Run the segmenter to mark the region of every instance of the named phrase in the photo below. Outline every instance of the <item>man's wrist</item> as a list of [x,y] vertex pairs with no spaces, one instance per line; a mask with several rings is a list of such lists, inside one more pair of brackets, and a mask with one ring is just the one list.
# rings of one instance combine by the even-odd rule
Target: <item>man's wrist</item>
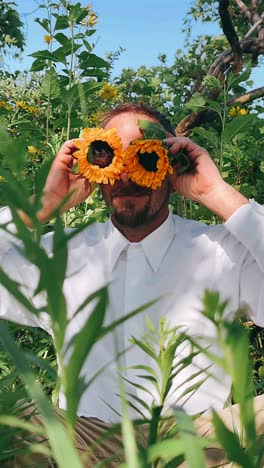
[[249,200],[237,190],[225,182],[223,181],[219,185],[208,193],[201,196],[198,201],[204,206],[225,221],[231,217],[240,207],[249,203]]

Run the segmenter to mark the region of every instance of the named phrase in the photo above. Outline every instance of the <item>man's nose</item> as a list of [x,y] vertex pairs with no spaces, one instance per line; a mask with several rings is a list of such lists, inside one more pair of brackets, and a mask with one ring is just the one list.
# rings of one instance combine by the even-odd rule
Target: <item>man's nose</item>
[[127,173],[126,172],[122,172],[120,178],[121,179],[124,184],[125,182],[125,184],[129,182],[129,178]]

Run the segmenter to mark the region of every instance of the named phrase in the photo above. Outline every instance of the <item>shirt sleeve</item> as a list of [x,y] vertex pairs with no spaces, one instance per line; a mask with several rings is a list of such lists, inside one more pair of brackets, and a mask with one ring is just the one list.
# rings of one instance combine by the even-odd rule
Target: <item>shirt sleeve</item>
[[[15,226],[12,222],[12,215],[10,209],[6,207],[0,209],[0,225],[4,225],[8,227],[8,232],[4,229],[0,229],[0,264],[1,268],[6,274],[20,285],[20,289],[29,301],[33,304],[33,296],[34,298],[34,306],[38,308],[45,306],[45,300],[42,294],[34,297],[34,291],[37,285],[39,275],[37,269],[26,260],[23,256],[19,254],[14,245],[18,246],[20,241],[12,233],[16,232]],[[15,298],[0,282],[0,318],[12,321],[22,325],[38,327],[45,329],[50,334],[50,323],[48,315],[44,311],[37,315],[30,312],[19,302]]]
[[14,235],[12,235],[16,233],[16,228],[13,222],[12,221],[12,215],[10,209],[7,207],[2,207],[4,208],[0,208],[0,227],[1,225],[0,232],[0,258],[9,247],[18,241]]
[[251,199],[248,205],[244,205],[240,208],[225,222],[225,226],[246,249],[248,253],[245,257],[241,268],[240,277],[240,304],[248,306],[251,319],[259,326],[264,326],[264,207]]

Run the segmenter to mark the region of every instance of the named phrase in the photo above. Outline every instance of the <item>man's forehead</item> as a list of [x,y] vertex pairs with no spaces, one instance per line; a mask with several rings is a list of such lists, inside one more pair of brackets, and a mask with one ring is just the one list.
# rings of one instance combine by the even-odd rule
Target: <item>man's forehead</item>
[[109,121],[105,127],[105,130],[115,128],[122,141],[124,147],[127,147],[133,140],[137,139],[142,138],[143,134],[138,125],[138,121],[141,119],[145,119],[153,121],[156,120],[141,113],[123,113],[115,116]]
[[140,119],[144,119],[156,122],[156,119],[141,113],[136,113],[132,112],[134,113],[122,113],[115,116],[110,120],[109,121],[105,127],[105,129],[114,128],[124,128],[134,126],[138,128],[138,122]]

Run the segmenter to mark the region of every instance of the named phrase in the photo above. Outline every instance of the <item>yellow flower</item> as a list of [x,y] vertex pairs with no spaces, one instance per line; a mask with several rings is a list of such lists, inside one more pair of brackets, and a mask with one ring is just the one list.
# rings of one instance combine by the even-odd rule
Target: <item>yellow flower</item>
[[94,12],[90,12],[90,14],[88,16],[87,22],[88,26],[93,27],[97,24],[98,24],[97,18],[98,20],[98,15]]
[[0,101],[0,107],[6,108],[5,109],[10,111],[13,110],[13,107],[10,105],[6,103],[8,102],[4,101]]
[[32,106],[27,106],[27,109],[30,113],[35,114],[39,111],[38,110],[36,107]]
[[105,83],[99,92],[99,94],[102,99],[109,100],[113,100],[117,98],[118,94],[116,87],[110,84]]
[[52,36],[50,34],[46,34],[45,36],[44,34],[44,42],[46,42],[47,44],[51,44],[50,43],[52,40]]
[[245,115],[249,113],[249,110],[245,108],[240,108],[240,106],[234,106],[236,107],[232,107],[229,111],[229,115],[232,117],[234,117],[238,115]]
[[27,147],[29,154],[34,155],[39,155],[41,154],[41,150],[32,145],[31,145]]
[[17,107],[23,110],[27,110],[27,105],[24,101],[20,100],[22,101],[19,101],[16,103]]
[[[94,182],[106,184],[114,184],[115,180],[119,179],[121,174],[124,171],[122,142],[117,133],[116,129],[111,129],[107,131],[101,128],[85,128],[80,139],[74,140],[74,144],[78,151],[75,151],[73,155],[77,160],[80,174],[87,178],[90,182]],[[97,142],[98,150],[95,150],[93,154],[90,148],[91,144]]]
[[240,115],[245,115],[249,113],[249,110],[244,108],[245,109],[240,109],[240,113],[239,111]]
[[230,112],[228,112],[231,117],[235,117],[233,116],[237,115],[236,107],[232,107],[229,111]]
[[3,176],[0,176],[0,183],[4,182],[4,180],[5,180]]
[[168,151],[163,145],[161,141],[149,139],[146,140],[140,139],[138,140],[134,140],[128,148],[125,157],[126,171],[130,179],[139,185],[149,187],[154,190],[160,186],[165,177],[168,172],[172,175],[173,169],[169,162]]

